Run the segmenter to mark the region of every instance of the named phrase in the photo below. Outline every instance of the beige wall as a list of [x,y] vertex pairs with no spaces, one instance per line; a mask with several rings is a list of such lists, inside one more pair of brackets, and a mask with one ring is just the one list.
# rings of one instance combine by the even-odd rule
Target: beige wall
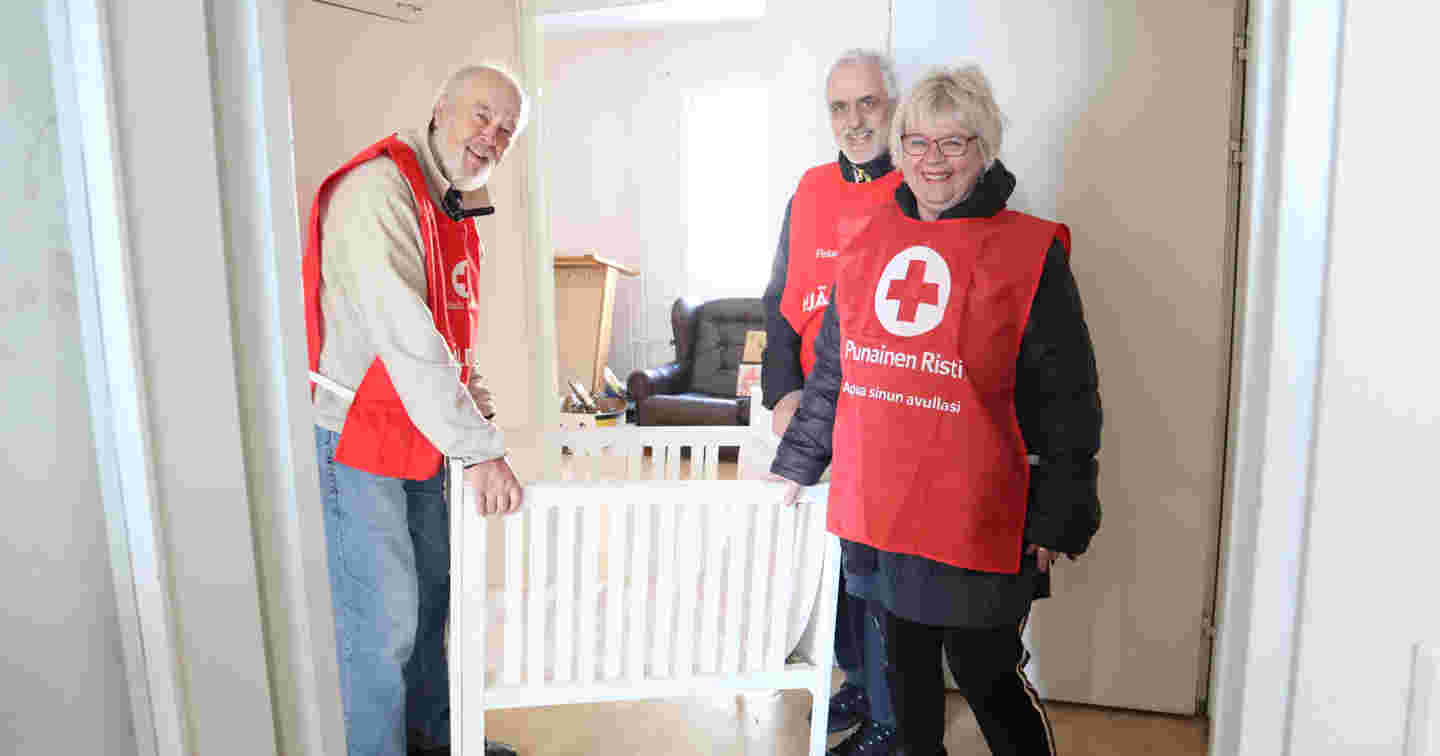
[[[638,269],[642,276],[619,282],[610,363],[622,381],[631,369],[671,360],[669,310],[675,298],[699,289],[685,261],[687,236],[685,187],[689,173],[739,171],[752,177],[753,189],[763,199],[735,223],[758,224],[764,229],[758,248],[736,256],[755,269],[755,296],[762,294],[786,202],[805,168],[834,159],[836,152],[822,105],[824,68],[846,47],[888,47],[889,3],[882,0],[848,0],[836,3],[790,0],[768,3],[767,15],[758,21],[670,26],[663,29],[555,33],[546,36],[546,83],[552,117],[546,125],[546,159],[552,240],[556,250],[591,249]],[[768,159],[726,152],[723,143],[699,155],[687,148],[686,96],[724,85],[763,88],[767,93],[769,114],[732,113],[735,130],[759,130],[768,141]]]
[[[318,182],[355,153],[393,131],[424,126],[438,85],[458,65],[497,59],[520,74],[514,4],[505,0],[432,3],[421,24],[400,23],[310,0],[293,0],[291,13],[290,59],[297,190],[303,228]],[[530,312],[528,267],[531,259],[525,177],[527,145],[538,123],[532,122],[531,129],[517,141],[491,182],[491,195],[498,212],[478,223],[487,253],[481,276],[482,323],[480,341],[486,367],[481,368],[496,390],[502,426],[527,425],[533,385]]]
[[[1433,145],[1433,104],[1396,83],[1413,72],[1413,55],[1431,44],[1431,31],[1440,24],[1440,5],[1408,4],[1402,17],[1377,4],[1347,3],[1341,64],[1330,267],[1327,284],[1312,505],[1302,598],[1292,754],[1401,754],[1410,695],[1412,654],[1418,642],[1440,643],[1440,606],[1435,599],[1435,540],[1440,528],[1434,457],[1440,448],[1440,361],[1434,346],[1440,311],[1435,292],[1440,275],[1434,220],[1434,179],[1440,167]],[[1440,725],[1440,702],[1431,701],[1431,728]]]

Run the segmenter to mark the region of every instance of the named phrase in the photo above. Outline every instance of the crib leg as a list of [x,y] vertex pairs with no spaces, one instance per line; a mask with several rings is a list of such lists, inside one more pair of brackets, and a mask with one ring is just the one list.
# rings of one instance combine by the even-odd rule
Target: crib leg
[[840,562],[840,542],[833,534],[824,537],[825,559],[819,598],[820,606],[816,621],[815,662],[817,666],[815,683],[812,689],[811,738],[809,752],[811,756],[825,756],[827,743],[829,700],[833,680],[834,644]]
[[826,752],[828,732],[828,706],[830,694],[829,686],[823,689],[811,689],[812,700],[810,744],[808,752],[811,756],[825,756]]

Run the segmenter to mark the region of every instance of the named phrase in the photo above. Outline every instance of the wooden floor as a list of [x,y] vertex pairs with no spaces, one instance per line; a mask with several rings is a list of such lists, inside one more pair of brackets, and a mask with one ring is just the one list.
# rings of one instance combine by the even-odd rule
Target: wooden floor
[[[726,756],[775,756],[807,753],[809,694],[799,690],[778,693],[762,692],[688,699],[573,705],[489,712],[486,720],[489,737],[515,746],[522,756],[631,756],[639,754]],[[1188,718],[1051,703],[1047,706],[1056,735],[1058,753],[1064,756],[1204,756],[1208,748],[1208,721],[1203,718]],[[962,697],[950,692],[947,701],[947,729],[945,743],[950,756],[978,756],[990,754]],[[833,736],[832,745],[843,736]]]

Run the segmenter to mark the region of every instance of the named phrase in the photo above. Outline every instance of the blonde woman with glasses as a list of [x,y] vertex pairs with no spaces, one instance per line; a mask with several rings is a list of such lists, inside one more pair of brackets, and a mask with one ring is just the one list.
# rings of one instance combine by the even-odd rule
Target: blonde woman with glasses
[[985,74],[972,66],[934,71],[919,82],[897,108],[890,132],[891,149],[904,181],[842,253],[830,305],[815,342],[817,360],[771,470],[791,482],[789,498],[832,465],[828,528],[844,540],[846,578],[870,584],[873,600],[882,604],[899,746],[887,752],[919,756],[944,754],[944,691],[939,657],[943,651],[994,755],[1054,754],[1054,736],[1040,699],[1023,672],[1029,657],[1020,637],[1033,599],[1049,596],[1049,572],[1059,556],[1084,553],[1101,522],[1096,480],[1102,414],[1094,352],[1069,262],[1070,234],[1066,226],[1005,208],[1017,181],[999,159],[1004,122]]

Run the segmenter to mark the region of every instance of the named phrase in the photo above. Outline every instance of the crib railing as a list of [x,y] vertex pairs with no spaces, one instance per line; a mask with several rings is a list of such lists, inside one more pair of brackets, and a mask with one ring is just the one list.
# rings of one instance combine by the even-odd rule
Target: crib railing
[[[829,642],[814,642],[792,655],[797,640],[818,601],[813,638],[833,639],[838,542],[824,531],[825,487],[810,488],[797,507],[780,507],[781,484],[758,480],[715,480],[720,446],[740,446],[742,456],[754,437],[746,428],[619,428],[557,433],[550,448],[568,447],[578,457],[608,454],[624,457],[638,476],[661,479],[540,482],[526,487],[524,512],[504,518],[480,518],[472,506],[452,506],[452,607],[451,612],[452,744],[459,753],[467,742],[478,755],[483,742],[484,710],[594,701],[699,695],[725,689],[805,688],[812,693],[812,753],[823,754],[833,648]],[[503,575],[489,575],[486,547],[492,526],[503,529]],[[468,502],[455,480],[452,500]],[[691,447],[683,466],[680,447]]]
[[[766,444],[766,438],[747,426],[681,427],[652,427],[620,426],[603,428],[557,431],[549,435],[547,480],[652,479],[717,479],[721,477],[720,459],[722,448],[737,449],[739,469],[763,470],[774,450]],[[612,465],[596,464],[601,458],[614,461]]]

